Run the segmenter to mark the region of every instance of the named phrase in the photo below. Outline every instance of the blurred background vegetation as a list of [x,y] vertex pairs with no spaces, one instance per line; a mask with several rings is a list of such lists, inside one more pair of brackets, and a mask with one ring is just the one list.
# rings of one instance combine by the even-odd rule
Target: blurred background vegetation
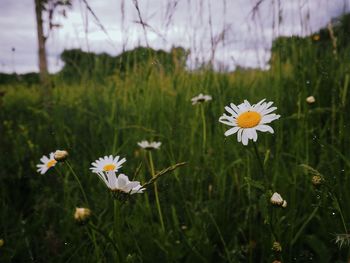
[[[0,262],[272,262],[277,259],[286,262],[348,262],[350,238],[348,231],[350,212],[347,208],[349,202],[350,134],[347,129],[350,125],[348,92],[350,68],[350,15],[345,15],[319,32],[307,37],[281,37],[274,40],[269,70],[239,69],[233,72],[216,72],[209,63],[195,70],[188,70],[184,65],[190,51],[176,46],[169,52],[140,47],[113,57],[107,54],[97,54],[76,50],[66,50],[60,55],[65,64],[60,72],[49,75],[50,97],[43,91],[38,74],[0,74],[0,164],[1,168],[0,187],[0,234],[5,243],[0,249]],[[161,230],[152,191],[134,197],[119,211],[124,218],[120,258],[114,258],[113,247],[101,236],[95,235],[97,246],[93,242],[89,228],[75,223],[73,217],[75,207],[88,206],[93,212],[92,222],[108,234],[113,223],[112,198],[97,177],[89,171],[90,163],[101,156],[109,154],[120,155],[128,160],[121,171],[131,176],[145,157],[136,144],[143,139],[158,140],[163,143],[160,151],[154,153],[156,171],[182,160],[189,163],[159,181],[160,200],[165,218],[165,233]],[[272,125],[275,131],[274,135],[259,134],[258,151],[265,159],[267,175],[272,185],[271,191],[277,191],[289,202],[286,209],[273,209],[268,202],[271,192],[262,191],[260,173],[252,148],[243,146],[233,137],[224,138],[224,128],[217,120],[229,102],[240,103],[245,98],[254,104],[263,98],[273,101],[282,117]],[[84,202],[76,182],[64,164],[40,176],[35,169],[40,157],[57,149],[69,150],[71,162],[79,177],[88,196],[89,205]],[[189,99],[201,92],[213,95],[213,101],[204,105],[207,133],[207,147],[202,151],[202,124],[199,106],[192,106]],[[312,174],[302,164],[310,166],[324,176],[327,186],[314,187],[311,182]],[[150,177],[146,163],[137,179],[143,182]],[[283,251],[277,253],[271,249],[274,241],[280,242]],[[317,101],[310,105],[304,100],[312,94]],[[270,233],[271,220],[278,240]]]

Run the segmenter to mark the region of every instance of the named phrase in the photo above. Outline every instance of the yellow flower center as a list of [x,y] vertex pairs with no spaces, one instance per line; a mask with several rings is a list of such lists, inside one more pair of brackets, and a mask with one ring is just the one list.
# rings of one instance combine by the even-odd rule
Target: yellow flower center
[[258,112],[252,111],[247,111],[249,112],[245,112],[238,116],[237,121],[238,126],[242,128],[251,128],[257,126],[260,122],[262,117],[261,116]]
[[116,166],[113,164],[108,164],[104,166],[103,169],[105,171],[113,171],[114,170]]
[[49,160],[51,161],[47,162],[46,166],[48,167],[46,168],[51,168],[53,166],[57,163],[57,161],[53,159],[54,160]]

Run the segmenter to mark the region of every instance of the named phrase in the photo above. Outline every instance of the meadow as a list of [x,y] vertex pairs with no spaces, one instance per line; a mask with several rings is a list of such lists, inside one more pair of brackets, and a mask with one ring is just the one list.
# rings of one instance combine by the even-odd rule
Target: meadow
[[[0,99],[0,166],[0,237],[3,241],[0,251],[0,262],[275,262],[348,262],[350,255],[349,212],[350,131],[348,88],[350,75],[350,48],[347,44],[350,34],[345,16],[344,23],[334,30],[337,37],[336,46],[327,29],[306,38],[280,38],[274,42],[269,70],[240,70],[232,73],[216,72],[208,68],[192,71],[180,69],[165,73],[158,65],[150,64],[146,67],[134,67],[122,75],[114,74],[101,80],[92,74],[86,74],[77,82],[66,82],[58,76],[52,76],[53,89],[50,95],[39,85],[4,85],[0,87],[4,94]],[[105,155],[121,156],[127,159],[120,171],[144,184],[152,177],[152,166],[149,160],[149,153],[136,144],[143,140],[162,142],[160,149],[151,152],[155,172],[182,162],[187,163],[156,180],[163,223],[161,222],[153,186],[148,187],[144,193],[132,195],[121,205],[117,205],[109,190],[90,169],[92,162]],[[226,126],[217,121],[230,103],[241,104],[245,99],[254,104],[265,98],[269,101],[273,101],[281,118],[271,123],[275,134],[259,133],[256,147],[267,179],[265,183],[262,170],[251,140],[246,147],[239,142],[236,135],[225,137]],[[67,161],[58,164],[43,175],[38,173],[36,167],[41,157],[59,149],[70,152]],[[74,220],[75,207],[86,207],[92,211],[89,220],[83,223]],[[269,201],[274,192],[278,192],[287,202],[287,208],[275,206]],[[212,95],[212,101],[192,106],[191,99],[200,93]],[[314,96],[315,103],[306,103],[307,96]]]

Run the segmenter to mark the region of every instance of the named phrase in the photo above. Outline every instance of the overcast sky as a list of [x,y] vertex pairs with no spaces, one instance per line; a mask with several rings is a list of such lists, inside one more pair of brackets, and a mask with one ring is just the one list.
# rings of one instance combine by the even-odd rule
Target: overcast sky
[[[50,72],[57,72],[62,66],[59,56],[64,49],[75,48],[81,48],[86,51],[105,52],[115,55],[119,54],[123,49],[131,49],[139,45],[168,50],[173,46],[182,46],[191,50],[191,55],[188,63],[189,67],[194,67],[197,61],[201,62],[212,59],[217,67],[224,65],[232,71],[236,66],[268,68],[272,40],[280,35],[309,35],[325,26],[334,18],[345,12],[349,12],[350,0],[265,0],[255,9],[258,0],[138,0],[139,8],[142,19],[147,25],[145,32],[139,23],[140,19],[133,0],[86,0],[107,32],[103,32],[100,25],[88,11],[82,0],[73,0],[73,7],[67,11],[67,17],[56,15],[55,22],[63,26],[51,32],[47,42],[47,48]],[[37,40],[34,4],[34,0],[0,0],[0,22],[1,30],[0,53],[0,71],[22,73],[38,70],[37,61]]]

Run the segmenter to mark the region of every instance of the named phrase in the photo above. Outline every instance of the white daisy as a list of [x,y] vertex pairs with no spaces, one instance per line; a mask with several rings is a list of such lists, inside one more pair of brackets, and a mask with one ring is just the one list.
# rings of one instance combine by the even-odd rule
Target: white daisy
[[192,105],[194,105],[200,103],[206,102],[212,100],[212,96],[208,95],[204,95],[201,93],[197,96],[192,98],[191,101],[192,101]]
[[44,155],[40,160],[43,163],[38,164],[37,167],[39,168],[36,170],[42,174],[45,174],[51,167],[55,166],[57,162],[54,158],[54,154],[55,153],[51,152],[48,157]]
[[270,123],[275,120],[280,118],[280,114],[270,113],[277,109],[277,107],[270,107],[274,102],[264,102],[265,98],[256,104],[252,105],[246,100],[241,104],[237,106],[231,102],[230,106],[226,106],[225,109],[230,115],[224,113],[219,119],[220,122],[233,127],[225,132],[225,136],[229,136],[238,132],[238,142],[242,142],[244,146],[247,145],[250,138],[254,141],[257,141],[257,131],[267,132],[274,133],[274,130],[270,126],[265,124]]
[[146,189],[142,187],[139,181],[130,181],[128,177],[126,175],[122,174],[121,174],[117,177],[115,172],[113,171],[107,171],[109,172],[99,174],[100,177],[104,182],[110,190],[123,192],[129,194],[142,193]]
[[142,141],[137,143],[140,147],[146,150],[152,150],[156,149],[158,150],[160,148],[161,144],[161,142],[149,142],[145,140]]
[[120,160],[119,161],[120,157],[118,156],[114,157],[111,155],[109,156],[104,156],[103,158],[99,158],[99,159],[92,163],[91,162],[92,167],[90,169],[95,173],[109,172],[110,171],[116,172],[121,168],[123,163],[127,161],[125,160],[127,159],[123,158]]

